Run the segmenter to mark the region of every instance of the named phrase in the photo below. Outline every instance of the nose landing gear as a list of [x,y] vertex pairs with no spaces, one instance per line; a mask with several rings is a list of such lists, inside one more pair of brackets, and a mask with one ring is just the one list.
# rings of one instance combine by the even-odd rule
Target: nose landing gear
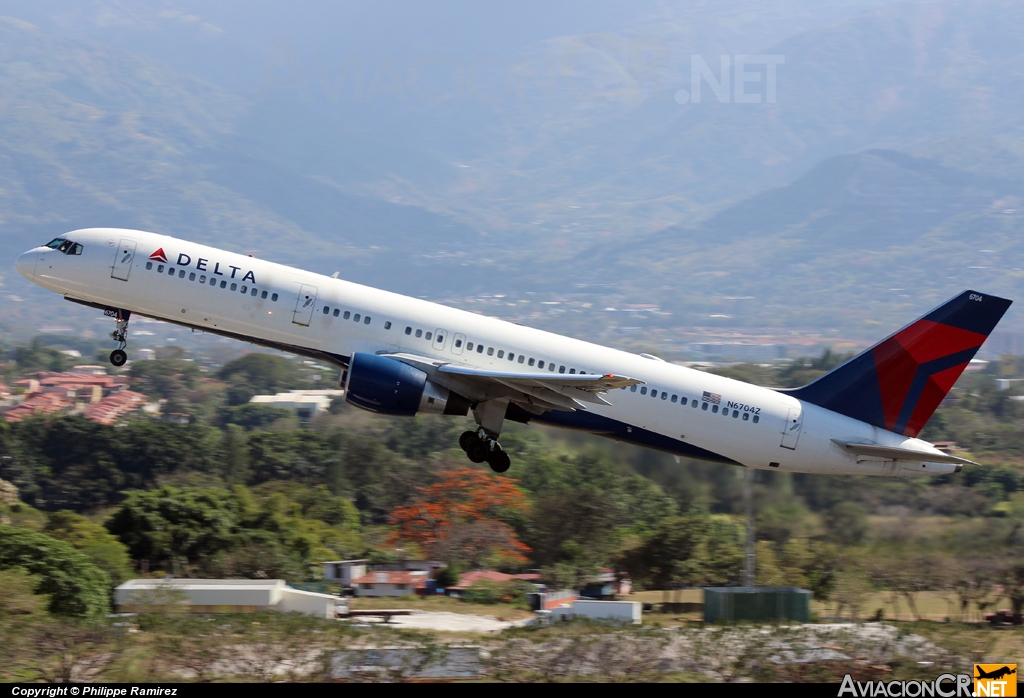
[[127,345],[127,330],[130,317],[130,311],[116,309],[118,310],[108,310],[104,313],[116,319],[116,329],[111,333],[111,337],[118,343],[118,348],[111,352],[109,359],[112,364],[117,367],[123,366],[127,360],[127,355],[124,350]]
[[459,443],[471,461],[475,463],[481,463],[486,461],[494,472],[501,473],[505,472],[509,469],[511,462],[509,455],[504,451],[496,439],[491,437],[481,428],[478,432],[466,431],[460,436]]

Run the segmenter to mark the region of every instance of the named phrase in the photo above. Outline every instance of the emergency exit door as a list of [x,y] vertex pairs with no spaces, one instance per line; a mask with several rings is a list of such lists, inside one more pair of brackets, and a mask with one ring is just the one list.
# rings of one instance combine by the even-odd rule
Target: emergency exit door
[[293,313],[293,323],[302,326],[309,326],[316,301],[317,293],[317,286],[301,285],[300,290],[297,297],[295,309]]
[[783,425],[781,443],[781,447],[792,450],[796,449],[800,434],[802,425],[802,409],[800,405],[788,407],[788,416]]
[[116,249],[112,267],[112,278],[127,281],[133,264],[136,250],[136,241],[127,239],[121,239],[119,245]]

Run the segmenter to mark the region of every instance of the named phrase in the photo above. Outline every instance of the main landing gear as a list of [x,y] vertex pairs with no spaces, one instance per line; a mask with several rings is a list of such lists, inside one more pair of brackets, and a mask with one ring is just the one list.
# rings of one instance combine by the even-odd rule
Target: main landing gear
[[484,430],[466,431],[459,437],[459,443],[471,461],[475,463],[481,463],[486,461],[494,472],[501,473],[505,472],[509,469],[511,462],[509,455],[503,450],[497,440],[489,436]]
[[115,317],[116,323],[116,329],[111,333],[111,337],[118,343],[118,348],[111,352],[109,359],[111,363],[116,367],[121,367],[127,362],[127,355],[124,350],[127,345],[127,332],[130,315],[130,311],[119,310],[107,310],[105,314]]

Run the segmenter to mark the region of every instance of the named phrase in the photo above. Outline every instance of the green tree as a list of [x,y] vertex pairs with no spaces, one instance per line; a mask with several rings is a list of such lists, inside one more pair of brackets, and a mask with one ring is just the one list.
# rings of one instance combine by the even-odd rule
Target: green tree
[[110,577],[91,562],[87,556],[69,544],[44,534],[16,527],[0,525],[0,569],[21,568],[39,578],[35,593],[50,595],[49,611],[56,614],[89,617],[101,615],[109,611],[109,599]]
[[69,543],[86,555],[94,564],[108,574],[114,587],[132,576],[132,570],[127,548],[102,526],[93,522],[78,514],[68,511],[50,513],[44,532],[52,537]]
[[283,357],[271,354],[255,352],[247,354],[224,365],[218,373],[218,377],[229,384],[228,391],[228,401],[230,405],[239,405],[247,403],[254,394],[273,393],[303,386],[306,382],[301,373],[295,365]]
[[40,338],[35,338],[29,346],[23,346],[15,348],[13,357],[19,369],[25,372],[48,371],[66,371],[68,367],[68,358],[57,350],[44,345]]
[[842,545],[859,545],[867,535],[868,529],[867,511],[860,503],[847,501],[835,504],[826,512],[823,518],[827,537]]

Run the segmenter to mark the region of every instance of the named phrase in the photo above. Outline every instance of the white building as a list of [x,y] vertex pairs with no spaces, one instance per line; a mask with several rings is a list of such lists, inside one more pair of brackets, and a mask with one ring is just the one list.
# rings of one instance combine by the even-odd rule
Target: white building
[[186,606],[193,613],[245,613],[272,610],[284,612],[294,612],[334,619],[336,608],[344,603],[339,597],[294,589],[287,586],[283,580],[215,579],[132,579],[115,588],[115,602],[118,612],[136,612],[153,606]]
[[250,399],[250,403],[267,404],[274,406],[287,408],[295,412],[300,419],[309,419],[323,412],[328,410],[333,399],[344,395],[344,390],[293,390],[285,393],[278,393],[274,395],[255,395]]
[[351,587],[354,580],[367,574],[367,559],[359,559],[355,560],[344,560],[323,562],[323,580],[339,583],[346,587]]
[[355,579],[353,582],[357,595],[361,597],[394,597],[407,596],[416,594],[418,589],[424,588],[428,577],[426,571],[376,571]]

